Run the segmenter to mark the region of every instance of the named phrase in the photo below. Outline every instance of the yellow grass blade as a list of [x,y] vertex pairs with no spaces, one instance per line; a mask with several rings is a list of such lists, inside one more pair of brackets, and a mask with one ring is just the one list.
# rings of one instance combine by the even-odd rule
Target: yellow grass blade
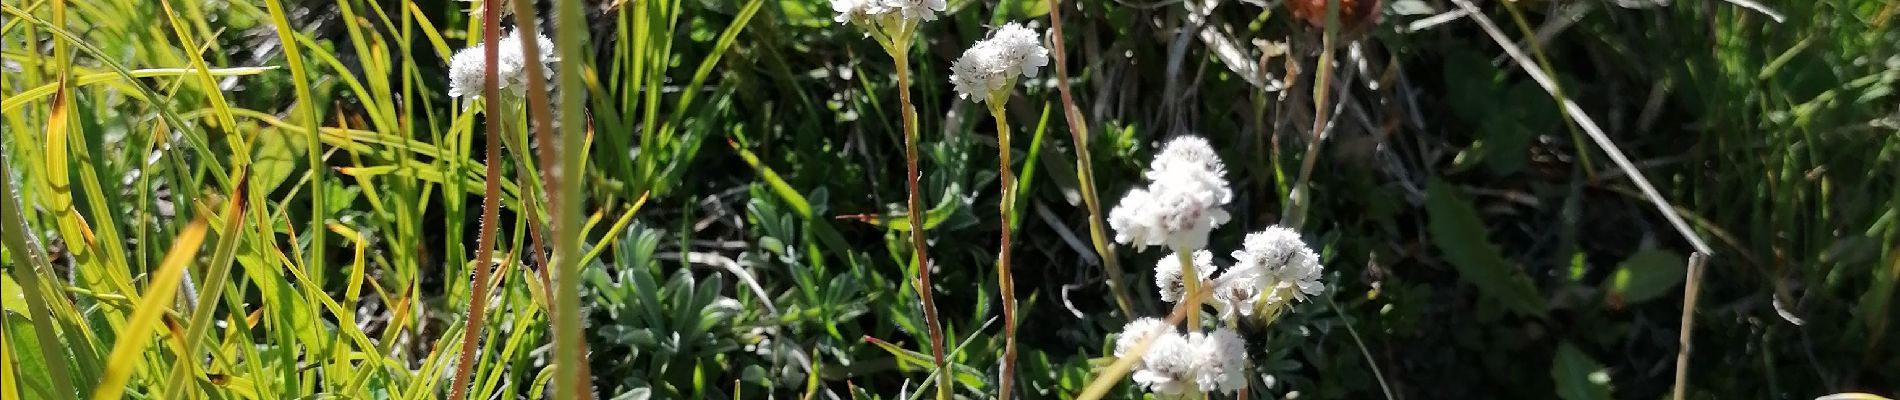
[[[58,90],[58,84],[46,84],[23,91],[0,102],[0,113],[10,113],[24,105],[53,94]],[[151,68],[130,71],[130,77],[141,78],[180,76],[199,72],[195,69],[175,68]],[[80,76],[71,83],[74,87],[113,82],[122,82],[124,76],[114,72],[100,72]],[[218,68],[207,71],[210,75],[219,77],[255,75],[278,68],[274,66],[262,67]]]
[[207,234],[207,223],[205,219],[199,218],[186,227],[174,242],[172,247],[159,265],[153,279],[137,305],[106,361],[105,375],[90,397],[95,400],[117,399],[122,396],[134,368],[140,364],[138,358],[150,340],[161,316],[165,314],[172,302],[187,265],[194,259]]

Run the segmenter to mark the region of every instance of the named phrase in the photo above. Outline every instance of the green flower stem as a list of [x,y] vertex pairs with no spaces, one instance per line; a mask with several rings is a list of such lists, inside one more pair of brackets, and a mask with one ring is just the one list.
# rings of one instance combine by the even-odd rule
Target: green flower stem
[[1014,175],[1011,166],[1011,135],[1004,109],[1009,95],[1009,90],[1000,90],[991,95],[988,104],[996,126],[998,142],[1000,185],[1001,242],[997,261],[998,277],[1005,323],[1005,348],[999,375],[999,400],[1010,400],[1013,387],[1013,376],[1015,368],[1017,319],[1016,314],[1016,299],[1011,268],[1011,227],[1009,222],[1015,219],[1016,189]]
[[909,80],[910,71],[907,53],[910,37],[908,29],[900,29],[902,34],[880,41],[894,61],[897,73],[904,129],[908,195],[907,200],[907,213],[915,260],[919,268],[917,279],[917,290],[921,299],[934,362],[941,372],[937,376],[937,399],[948,400],[954,391],[953,381],[944,351],[945,338],[939,320],[931,283],[931,267],[927,253],[924,216],[917,145],[919,139],[915,110],[912,104]]
[[[1181,267],[1182,280],[1187,293],[1200,293],[1199,275],[1196,270],[1192,258],[1192,249],[1176,249],[1176,255]],[[1186,306],[1187,314],[1186,318],[1188,330],[1192,331],[1200,328],[1200,313],[1203,296],[1187,296],[1184,302]]]
[[[545,158],[547,162],[558,163],[559,167],[550,170],[548,186],[559,189],[550,192],[550,205],[556,214],[551,220],[554,251],[552,270],[553,315],[552,324],[557,366],[555,392],[558,399],[592,399],[593,393],[585,358],[586,344],[581,325],[580,301],[581,241],[585,233],[582,228],[581,209],[587,205],[580,191],[586,168],[584,149],[585,127],[589,125],[583,113],[585,103],[581,66],[591,62],[584,43],[585,19],[580,0],[555,1],[555,25],[565,25],[555,31],[554,42],[562,61],[558,65],[559,88],[560,104],[566,105],[559,110],[559,146],[553,149],[542,148],[544,152],[555,152],[558,156]],[[530,5],[517,1],[517,13],[518,26],[534,29]],[[540,85],[539,68],[530,68],[530,88]],[[548,93],[542,89],[534,93]]]

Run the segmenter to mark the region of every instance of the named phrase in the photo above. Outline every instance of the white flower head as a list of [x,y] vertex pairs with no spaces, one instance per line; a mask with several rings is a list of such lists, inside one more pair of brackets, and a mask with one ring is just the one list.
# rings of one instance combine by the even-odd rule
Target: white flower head
[[1121,357],[1128,355],[1147,334],[1158,333],[1162,335],[1179,335],[1174,326],[1159,318],[1145,317],[1132,321],[1125,325],[1122,332],[1117,338],[1114,356]]
[[[528,77],[527,68],[531,65],[542,68],[544,78],[551,78],[550,64],[559,61],[551,40],[537,33],[533,37],[539,54],[531,56],[524,54],[522,47],[523,34],[517,30],[505,35],[496,42],[497,57],[496,72],[498,79],[498,89],[508,90],[510,94],[518,98],[525,95]],[[481,95],[484,75],[485,44],[478,44],[457,52],[451,58],[449,96],[473,99]]]
[[[1157,261],[1155,283],[1162,300],[1171,303],[1178,303],[1186,293],[1181,266],[1176,252]],[[1205,250],[1198,250],[1193,252],[1192,261],[1195,267],[1195,272],[1199,277],[1199,282],[1206,282],[1212,274],[1214,269],[1212,252]]]
[[1214,280],[1212,299],[1209,303],[1217,309],[1220,319],[1227,320],[1240,316],[1254,316],[1254,305],[1262,296],[1265,276],[1259,269],[1245,268],[1236,265]]
[[[865,29],[893,29],[904,30],[915,27],[919,21],[930,21],[936,19],[937,13],[946,10],[947,4],[945,0],[831,0],[833,10],[838,14],[834,18],[835,22],[865,25]],[[907,32],[884,32],[891,35],[909,33]]]
[[1201,391],[1231,393],[1244,385],[1248,362],[1244,340],[1232,329],[1222,328],[1206,334],[1200,333],[1190,334],[1188,341],[1193,350],[1194,372],[1194,380]]
[[1304,243],[1298,233],[1289,228],[1274,226],[1261,231],[1249,234],[1244,240],[1243,249],[1232,253],[1236,263],[1227,273],[1217,279],[1216,304],[1226,318],[1236,311],[1242,315],[1251,315],[1255,303],[1275,306],[1302,301],[1322,293],[1325,287],[1320,280],[1323,268],[1319,263],[1319,256]]
[[1199,136],[1191,135],[1182,135],[1169,140],[1151,162],[1149,175],[1151,179],[1164,171],[1183,170],[1181,169],[1202,171],[1217,181],[1224,173],[1224,165],[1207,140]]
[[1194,391],[1198,385],[1195,381],[1195,353],[1187,338],[1175,332],[1167,332],[1153,341],[1145,352],[1141,365],[1131,374],[1131,378],[1138,384],[1161,397],[1170,397],[1179,396]]
[[1112,210],[1109,218],[1118,242],[1134,244],[1138,248],[1155,245],[1165,245],[1178,249],[1197,249],[1205,246],[1209,231],[1232,218],[1222,207],[1231,201],[1232,193],[1224,176],[1224,167],[1203,139],[1185,136],[1171,141],[1152,162],[1153,169],[1145,175],[1151,182],[1146,188],[1132,191]]
[[981,103],[1013,84],[1018,75],[1034,78],[1039,72],[1039,68],[1049,65],[1048,51],[1041,43],[1040,36],[1037,32],[1020,24],[1011,22],[998,29],[987,39],[979,41],[969,48],[952,65],[951,81],[958,92],[960,98],[969,98]]
[[466,97],[472,98],[480,95],[483,83],[485,62],[483,53],[484,45],[479,44],[454,53],[450,61],[448,96],[459,98]]

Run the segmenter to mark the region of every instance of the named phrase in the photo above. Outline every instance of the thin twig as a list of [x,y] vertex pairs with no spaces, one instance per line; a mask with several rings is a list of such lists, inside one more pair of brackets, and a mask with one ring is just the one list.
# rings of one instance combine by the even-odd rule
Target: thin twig
[[1091,240],[1104,265],[1110,290],[1124,316],[1131,318],[1135,315],[1127,290],[1121,281],[1122,272],[1112,244],[1108,242],[1094,182],[1089,152],[1087,126],[1074,102],[1070,89],[1062,29],[1061,0],[1047,0],[1049,4],[1051,27],[1051,49],[1056,70],[1057,86],[1063,105],[1065,119],[1070,130],[1076,149],[1078,178],[1083,200],[1088,211]]
[[1573,101],[1558,95],[1555,82],[1540,69],[1533,67],[1535,63],[1518,48],[1512,42],[1490,19],[1483,14],[1468,0],[1451,0],[1470,14],[1470,19],[1478,23],[1483,30],[1510,55],[1514,62],[1557,100],[1562,103],[1563,108],[1584,131],[1610,158],[1621,169],[1629,172],[1630,177],[1652,204],[1699,253],[1714,255],[1709,245],[1695,233],[1650,182],[1618,148],[1580,106]]
[[1693,317],[1702,276],[1707,258],[1705,253],[1691,253],[1688,263],[1687,277],[1684,287],[1684,299],[1680,322],[1679,347],[1677,358],[1673,399],[1682,400],[1686,397],[1687,380],[1694,318]]

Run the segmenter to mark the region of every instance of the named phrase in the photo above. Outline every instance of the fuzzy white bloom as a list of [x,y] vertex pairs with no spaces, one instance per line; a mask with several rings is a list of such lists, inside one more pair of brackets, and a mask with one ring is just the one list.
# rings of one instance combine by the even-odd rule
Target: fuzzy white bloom
[[842,23],[855,23],[873,25],[881,21],[914,23],[918,21],[931,21],[937,17],[936,13],[944,11],[947,7],[946,0],[831,0],[832,7],[837,14],[833,20]]
[[1188,340],[1193,352],[1195,382],[1201,391],[1231,393],[1244,385],[1248,362],[1244,340],[1232,329],[1222,328],[1206,334],[1198,333],[1190,334]]
[[1281,226],[1273,226],[1262,231],[1249,234],[1244,240],[1243,249],[1232,253],[1236,263],[1229,271],[1216,280],[1215,305],[1222,313],[1223,317],[1231,317],[1233,313],[1252,315],[1254,304],[1275,305],[1304,301],[1323,292],[1325,286],[1320,281],[1323,269],[1319,262],[1319,256],[1304,243],[1297,232]]
[[1132,321],[1125,325],[1122,332],[1117,338],[1114,353],[1116,357],[1126,356],[1138,345],[1145,335],[1158,332],[1163,335],[1179,335],[1175,327],[1158,318],[1144,317]]
[[1265,275],[1259,269],[1250,269],[1237,266],[1231,268],[1214,281],[1212,298],[1209,304],[1215,307],[1220,318],[1224,320],[1232,319],[1238,316],[1254,316],[1254,305],[1262,296]]
[[1133,244],[1138,248],[1156,245],[1165,245],[1178,249],[1196,249],[1204,247],[1209,231],[1232,218],[1222,207],[1231,201],[1232,193],[1224,176],[1224,165],[1204,139],[1194,136],[1181,136],[1172,140],[1156,155],[1146,176],[1151,182],[1145,189],[1135,189],[1125,196],[1109,216],[1110,225],[1115,229],[1117,242]]
[[1130,378],[1160,398],[1178,398],[1185,395],[1216,392],[1231,393],[1244,385],[1246,371],[1249,366],[1244,340],[1232,329],[1218,329],[1208,333],[1196,332],[1183,335],[1165,322],[1154,318],[1142,318],[1128,324],[1116,344],[1116,356],[1129,354],[1145,333],[1162,332],[1151,344],[1136,365]]
[[1194,348],[1184,336],[1174,332],[1168,332],[1154,340],[1144,353],[1141,365],[1131,375],[1132,380],[1162,398],[1172,398],[1193,392],[1198,386],[1195,381],[1196,363]]
[[450,61],[448,95],[456,98],[467,97],[472,98],[479,95],[482,90],[485,63],[483,51],[484,45],[479,44],[454,53]]
[[962,98],[969,98],[981,103],[997,92],[1006,89],[1013,84],[1018,75],[1034,78],[1039,72],[1039,68],[1049,65],[1048,51],[1041,43],[1041,36],[1034,30],[1012,22],[994,31],[990,38],[979,41],[966,51],[952,65],[951,81]]
[[[499,79],[498,89],[506,90],[517,98],[525,95],[528,77],[527,68],[532,65],[542,68],[544,78],[551,77],[551,64],[559,60],[551,40],[540,34],[533,35],[539,54],[525,55],[522,50],[523,36],[519,30],[509,33],[498,40],[496,73]],[[486,44],[478,44],[454,53],[450,61],[450,86],[448,94],[452,97],[472,99],[481,96],[484,74],[484,51]]]
[[[1182,135],[1174,138],[1164,145],[1151,162],[1149,175],[1152,180],[1158,171],[1167,171],[1184,169],[1194,171],[1201,171],[1217,180],[1224,174],[1224,165],[1209,143],[1202,137],[1191,135]],[[1221,186],[1225,189],[1224,180]]]
[[1225,181],[1219,175],[1188,168],[1172,168],[1149,172],[1152,181],[1147,188],[1131,191],[1110,213],[1109,222],[1116,231],[1116,241],[1132,244],[1139,248],[1157,245],[1164,245],[1177,249],[1196,249],[1205,247],[1208,234],[1214,228],[1230,220],[1231,216],[1221,207],[1231,201],[1232,194]]
[[[1171,303],[1178,303],[1186,293],[1181,265],[1178,259],[1179,253],[1174,253],[1157,261],[1155,283],[1162,300]],[[1193,252],[1192,259],[1200,282],[1207,282],[1215,269],[1212,252],[1205,250],[1198,250]]]

